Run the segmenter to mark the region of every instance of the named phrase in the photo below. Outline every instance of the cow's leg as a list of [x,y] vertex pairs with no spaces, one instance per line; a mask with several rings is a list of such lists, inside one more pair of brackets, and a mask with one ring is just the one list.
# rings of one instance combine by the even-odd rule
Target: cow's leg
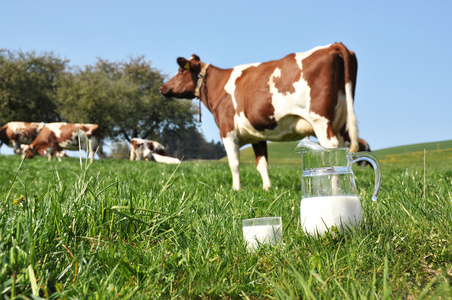
[[102,142],[100,141],[98,141],[97,149],[96,151],[99,157],[99,162],[102,163],[103,161],[103,159],[105,155],[103,151]]
[[93,141],[90,139],[88,139],[87,144],[85,150],[86,148],[87,153],[89,153],[90,159],[90,163],[93,163],[94,157],[94,148]]
[[252,144],[256,159],[256,167],[259,172],[261,175],[263,183],[263,188],[264,190],[268,190],[271,186],[271,184],[268,173],[268,158],[267,145],[266,141],[262,141],[256,144]]
[[231,137],[229,134],[228,136],[222,139],[224,144],[228,159],[229,165],[231,170],[233,182],[233,189],[236,190],[240,190],[240,175],[239,171],[240,163],[240,156],[239,145],[235,137]]
[[312,120],[312,125],[316,136],[319,141],[319,142],[323,147],[332,148],[336,148],[340,146],[340,143],[334,132],[330,121],[323,117],[318,117]]
[[138,147],[135,152],[135,158],[137,161],[141,161],[143,158],[143,151],[142,147]]
[[90,156],[90,160],[91,164],[94,160],[94,157],[97,150],[100,162],[102,162],[102,157],[103,153],[99,140],[95,137],[93,136],[88,139],[88,144],[87,151],[89,151]]
[[44,147],[45,151],[44,149],[44,154],[48,159],[49,163],[52,160],[53,156],[54,149],[52,145],[48,145],[46,149]]
[[12,143],[13,148],[13,152],[15,155],[19,155],[21,154],[21,150],[22,150],[20,146],[21,146],[21,144],[13,140],[11,143]]

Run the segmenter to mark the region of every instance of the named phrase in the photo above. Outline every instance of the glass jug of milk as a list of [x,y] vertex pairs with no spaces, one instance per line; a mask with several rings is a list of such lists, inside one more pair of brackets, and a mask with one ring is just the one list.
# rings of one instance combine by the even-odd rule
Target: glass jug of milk
[[350,153],[349,148],[325,148],[315,143],[308,139],[304,139],[297,146],[295,151],[302,154],[302,197],[300,209],[300,213],[301,225],[304,231],[312,235],[322,235],[329,230],[337,230],[342,231],[344,227],[359,226],[362,221],[362,210],[355,183],[354,175],[352,171],[352,164],[359,161],[366,161],[370,163],[375,171],[375,186],[372,198],[374,202],[377,198],[381,184],[381,168],[379,160],[373,153],[365,152]]

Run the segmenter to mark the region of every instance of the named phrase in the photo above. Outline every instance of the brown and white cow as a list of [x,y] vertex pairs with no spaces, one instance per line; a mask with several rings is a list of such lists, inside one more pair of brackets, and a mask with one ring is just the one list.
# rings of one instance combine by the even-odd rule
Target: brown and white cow
[[130,160],[142,160],[142,159],[155,161],[163,163],[172,164],[176,164],[180,163],[180,160],[176,158],[170,157],[167,153],[163,145],[155,141],[148,140],[139,138],[133,138],[131,141]]
[[58,122],[58,123],[49,123],[45,125],[36,138],[29,146],[23,146],[23,156],[29,158],[33,158],[34,154],[38,154],[44,156],[48,156],[50,162],[53,156],[55,156],[61,161],[61,157],[64,149],[69,150],[77,150],[81,149],[90,153],[91,162],[93,162],[96,151],[102,163],[103,156],[102,145],[99,136],[99,126],[96,124],[85,124]]
[[279,60],[238,66],[231,69],[223,69],[202,62],[196,54],[188,60],[179,56],[177,60],[179,67],[178,73],[161,87],[160,91],[165,97],[184,98],[199,98],[213,114],[226,150],[233,178],[233,189],[240,190],[239,160],[240,146],[251,143],[255,152],[257,168],[262,177],[264,190],[271,187],[267,169],[268,159],[266,141],[290,141],[299,140],[308,135],[315,135],[322,146],[329,147],[345,146],[344,135],[348,135],[352,152],[358,151],[358,136],[357,121],[353,107],[357,69],[357,62],[355,54],[347,49],[341,42],[326,46],[318,47],[306,52],[290,54]]
[[41,122],[9,122],[0,128],[0,148],[4,144],[10,147],[14,148],[14,154],[21,154],[21,144],[25,144],[27,145],[33,142],[33,141],[37,136],[42,128],[44,127],[45,123]]

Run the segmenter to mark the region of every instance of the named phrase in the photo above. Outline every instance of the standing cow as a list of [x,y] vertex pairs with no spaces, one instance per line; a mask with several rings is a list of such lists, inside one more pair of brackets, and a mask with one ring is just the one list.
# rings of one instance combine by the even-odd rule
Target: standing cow
[[238,66],[231,69],[223,69],[202,62],[196,54],[188,60],[179,56],[177,60],[179,67],[178,73],[161,87],[160,91],[165,97],[186,98],[199,98],[213,114],[226,150],[233,179],[233,189],[240,190],[239,158],[241,146],[251,143],[255,152],[257,168],[262,177],[264,189],[268,190],[271,186],[267,168],[268,160],[266,141],[290,141],[299,140],[308,135],[315,135],[322,146],[329,147],[345,146],[344,135],[349,136],[351,152],[358,151],[358,127],[353,105],[357,72],[357,61],[354,53],[350,51],[340,42],[326,46],[318,47],[303,53],[290,54],[279,60]]
[[8,146],[13,148],[15,154],[21,154],[21,144],[25,144],[27,145],[33,142],[33,141],[37,136],[42,128],[44,127],[45,123],[41,122],[9,122],[0,128],[0,148],[4,144]]
[[48,156],[49,160],[50,161],[54,155],[61,161],[62,151],[63,149],[70,150],[77,150],[81,149],[90,153],[91,162],[93,162],[95,152],[98,152],[99,159],[102,163],[103,156],[102,145],[99,136],[99,126],[96,124],[79,124],[60,122],[62,123],[47,123],[33,142],[28,146],[23,146],[23,156],[29,158],[33,158],[34,154],[38,154],[44,156]]

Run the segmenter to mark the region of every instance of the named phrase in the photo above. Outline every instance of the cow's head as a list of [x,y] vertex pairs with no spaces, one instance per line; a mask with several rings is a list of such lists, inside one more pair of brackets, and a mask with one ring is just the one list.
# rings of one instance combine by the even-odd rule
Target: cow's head
[[202,63],[197,55],[193,54],[189,60],[181,57],[177,58],[177,62],[179,66],[179,69],[176,75],[163,85],[161,86],[160,91],[165,97],[169,97],[191,99],[195,98],[195,91],[199,75],[201,71],[201,67]]
[[31,145],[25,145],[23,144],[20,146],[22,150],[22,158],[26,158],[30,159],[34,157],[34,151]]
[[51,157],[53,155],[54,151],[53,147],[48,144],[41,144],[36,147],[36,148],[31,145],[26,145],[22,144],[21,146],[22,152],[22,158],[32,159],[35,155],[45,156],[49,156]]

